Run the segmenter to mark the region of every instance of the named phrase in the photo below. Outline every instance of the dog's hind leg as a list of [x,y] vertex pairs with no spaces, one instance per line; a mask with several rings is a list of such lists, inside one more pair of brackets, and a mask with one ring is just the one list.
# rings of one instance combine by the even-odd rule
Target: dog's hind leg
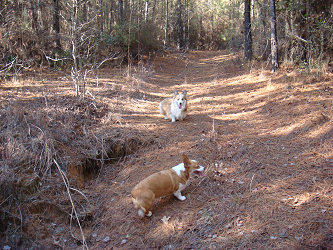
[[155,199],[155,194],[152,192],[147,192],[145,195],[144,199],[145,199],[144,205],[143,207],[145,211],[145,215],[149,217],[152,215],[151,209],[153,205],[153,203]]
[[160,112],[163,116],[164,114],[164,119],[167,119],[165,120],[169,119],[167,113],[163,108],[164,107],[160,106]]

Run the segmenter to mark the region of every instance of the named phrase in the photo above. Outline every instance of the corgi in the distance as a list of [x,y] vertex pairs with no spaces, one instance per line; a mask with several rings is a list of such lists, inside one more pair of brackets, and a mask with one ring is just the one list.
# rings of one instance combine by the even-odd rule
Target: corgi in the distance
[[190,160],[184,153],[182,156],[183,162],[174,167],[170,169],[161,171],[153,174],[149,176],[137,184],[133,189],[131,193],[132,201],[135,207],[138,211],[138,215],[141,217],[148,216],[152,215],[151,209],[154,201],[157,198],[171,194],[174,194],[178,199],[182,201],[187,198],[180,193],[188,184],[189,179],[192,174],[196,174],[203,175],[204,167],[200,166],[195,160]]
[[171,119],[172,123],[178,120],[182,121],[187,115],[187,91],[185,90],[184,89],[183,93],[178,93],[177,89],[174,92],[174,96],[170,98],[165,99],[161,102],[159,108],[160,108],[160,112],[163,116],[164,114],[165,119]]

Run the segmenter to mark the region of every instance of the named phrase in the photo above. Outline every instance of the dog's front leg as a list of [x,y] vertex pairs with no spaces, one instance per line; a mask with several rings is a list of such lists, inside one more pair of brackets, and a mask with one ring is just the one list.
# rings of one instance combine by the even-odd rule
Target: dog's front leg
[[177,191],[173,193],[175,197],[176,197],[180,200],[182,201],[186,199],[186,197],[182,195],[180,190],[177,190]]

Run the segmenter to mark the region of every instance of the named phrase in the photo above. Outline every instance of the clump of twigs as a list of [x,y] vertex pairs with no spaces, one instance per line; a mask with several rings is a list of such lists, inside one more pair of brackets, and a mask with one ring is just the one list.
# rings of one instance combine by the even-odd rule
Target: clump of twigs
[[94,129],[108,114],[105,104],[88,99],[78,100],[74,97],[63,96],[51,97],[46,96],[39,98],[10,100],[1,104],[0,109],[0,146],[1,150],[0,161],[0,187],[2,191],[0,195],[0,229],[1,237],[6,237],[16,231],[18,236],[10,241],[13,247],[25,238],[26,247],[33,244],[29,238],[34,238],[34,220],[47,221],[57,218],[65,224],[69,223],[64,218],[69,218],[70,228],[79,227],[81,231],[80,237],[72,233],[73,239],[80,242],[84,248],[88,248],[82,229],[86,223],[94,217],[94,207],[80,189],[84,188],[86,180],[93,177],[97,178],[103,169],[104,164],[115,162],[129,154],[133,153],[145,141],[139,135],[134,133],[125,135],[121,129],[115,130],[111,127],[107,132]]

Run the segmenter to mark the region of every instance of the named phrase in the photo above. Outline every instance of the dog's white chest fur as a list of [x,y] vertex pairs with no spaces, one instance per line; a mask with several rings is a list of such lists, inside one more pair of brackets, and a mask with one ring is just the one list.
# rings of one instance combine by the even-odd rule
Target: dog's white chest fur
[[[179,183],[179,185],[178,190],[173,193],[175,197],[176,196],[179,200],[183,200],[182,201],[186,199],[186,197],[181,194],[181,191],[186,188],[186,187],[188,183],[188,179],[185,184],[183,184]],[[179,176],[181,176],[183,170],[184,172],[185,170],[184,163],[181,163],[176,166],[172,168],[177,174]]]
[[174,100],[171,104],[170,111],[172,112],[170,112],[172,116],[176,120],[180,120],[184,119],[186,115],[185,116],[184,110],[186,106],[186,102],[185,100],[183,104],[182,102],[182,106],[183,107],[179,108],[179,104],[175,101]]
[[[182,173],[180,172],[185,171],[184,163],[181,163],[176,166],[172,168],[177,174],[179,176],[181,176]],[[184,184],[181,184],[180,182],[178,190],[179,192],[186,188],[186,187],[188,184],[189,180],[186,180],[188,181]]]
[[181,172],[184,171],[185,171],[184,163],[181,163],[171,168],[177,173],[178,176],[181,176]]

